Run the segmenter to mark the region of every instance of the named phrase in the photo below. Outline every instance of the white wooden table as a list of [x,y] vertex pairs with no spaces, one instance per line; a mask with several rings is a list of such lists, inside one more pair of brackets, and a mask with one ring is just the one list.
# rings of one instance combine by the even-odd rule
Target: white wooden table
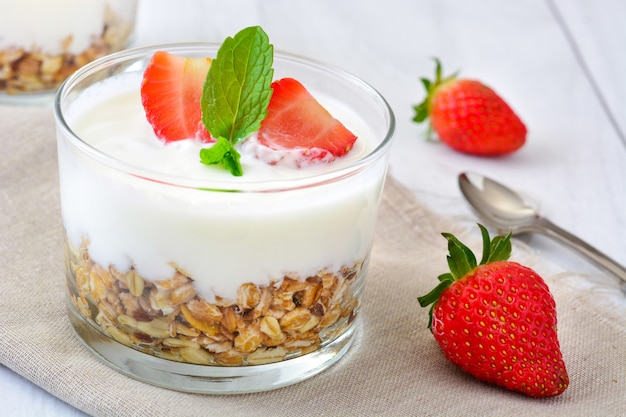
[[[520,191],[536,202],[545,216],[599,248],[621,263],[626,265],[626,53],[626,2],[619,0],[527,0],[508,2],[496,0],[385,0],[319,0],[225,1],[207,0],[141,0],[135,45],[191,41],[220,41],[248,25],[262,25],[276,48],[340,66],[374,85],[388,100],[397,116],[397,132],[391,160],[391,174],[414,191],[419,200],[444,216],[472,216],[457,187],[457,175],[462,171],[473,171],[492,176]],[[432,75],[434,56],[439,57],[449,73],[461,68],[463,76],[485,80],[511,104],[529,128],[528,142],[521,151],[507,157],[484,159],[454,153],[442,144],[423,141],[424,128],[412,123],[412,106],[424,98],[419,78]],[[85,415],[0,365],[1,414],[9,416],[74,416]],[[548,257],[565,268],[597,274],[596,269],[574,253],[538,236],[525,239],[540,256]]]

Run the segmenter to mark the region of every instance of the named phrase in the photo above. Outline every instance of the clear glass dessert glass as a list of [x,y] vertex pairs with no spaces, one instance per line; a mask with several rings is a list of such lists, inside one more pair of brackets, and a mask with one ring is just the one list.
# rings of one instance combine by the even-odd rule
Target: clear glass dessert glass
[[[352,162],[304,175],[268,180],[255,179],[254,173],[212,180],[167,174],[113,158],[75,131],[80,119],[74,112],[100,97],[92,89],[105,82],[109,91],[119,79],[131,79],[139,87],[144,69],[155,51],[161,48],[182,56],[216,56],[218,44],[185,44],[127,50],[98,60],[78,70],[59,88],[54,107],[57,129],[61,203],[66,240],[65,251],[68,311],[74,330],[84,344],[109,365],[127,375],[152,384],[186,392],[231,394],[269,390],[302,381],[329,367],[347,352],[358,326],[361,302],[395,124],[394,115],[383,97],[368,84],[341,70],[296,56],[275,52],[273,78],[294,77],[314,93],[329,97],[350,116],[357,133],[369,136],[371,146]],[[127,133],[113,129],[111,136]]]
[[135,24],[137,0],[21,0],[0,2],[0,104],[52,104],[55,91],[66,78],[78,68],[102,56],[124,49],[130,44]]

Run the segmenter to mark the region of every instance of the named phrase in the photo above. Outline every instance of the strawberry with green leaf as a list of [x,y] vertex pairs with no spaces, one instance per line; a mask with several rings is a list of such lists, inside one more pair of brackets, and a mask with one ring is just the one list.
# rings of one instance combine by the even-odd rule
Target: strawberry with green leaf
[[259,129],[261,121],[266,117],[269,101],[272,94],[271,84],[273,75],[273,47],[261,27],[254,26],[243,29],[233,37],[227,38],[220,47],[215,59],[180,57],[164,51],[156,51],[145,71],[141,89],[141,98],[147,118],[157,136],[166,142],[188,139],[198,139],[213,145],[200,151],[200,161],[207,165],[220,165],[238,177],[243,173],[239,153],[234,146],[245,140],[247,136]]
[[431,305],[429,327],[447,359],[480,380],[534,397],[546,397],[559,395],[568,387],[569,380],[557,336],[557,322],[555,302],[544,280],[533,270],[515,262],[508,261],[511,251],[510,234],[505,237],[497,236],[491,240],[486,229],[479,224],[483,239],[483,255],[479,265],[471,250],[450,233],[442,233],[448,241],[448,263],[450,271],[439,276],[440,283],[429,293],[417,299],[422,307]]
[[[297,164],[310,162],[331,161],[349,152],[357,138],[327,111],[308,91],[301,83],[291,78],[286,78],[273,82],[273,47],[261,27],[253,26],[242,30],[222,43],[215,59],[179,57],[162,51],[155,53],[145,72],[141,90],[142,101],[147,117],[157,136],[166,142],[196,138],[213,145],[200,151],[200,161],[207,165],[220,165],[236,176],[242,176],[241,156],[236,147],[246,141],[251,134],[258,131],[258,138],[261,145],[274,151],[294,151],[300,154]],[[278,163],[279,159],[270,159],[268,163]]]
[[415,114],[413,121],[420,123],[430,119],[429,136],[433,129],[437,134],[440,140],[456,151],[479,156],[493,156],[511,153],[522,147],[526,141],[527,129],[523,122],[505,101],[493,90],[480,81],[460,78],[455,74],[443,78],[440,61],[436,60],[436,72],[434,81],[423,77],[421,80],[426,90],[426,97],[422,103],[414,106]]

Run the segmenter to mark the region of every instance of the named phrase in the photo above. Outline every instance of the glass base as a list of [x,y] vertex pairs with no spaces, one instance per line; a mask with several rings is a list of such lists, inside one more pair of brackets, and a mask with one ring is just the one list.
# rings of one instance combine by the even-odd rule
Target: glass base
[[72,303],[68,303],[68,316],[75,332],[83,344],[110,367],[134,379],[154,385],[183,392],[213,394],[238,394],[267,391],[298,383],[323,371],[339,360],[349,349],[353,340],[357,325],[360,321],[358,317],[348,325],[344,333],[336,339],[317,350],[299,357],[265,365],[231,366],[214,366],[183,363],[160,358],[130,348],[106,336],[76,312]]

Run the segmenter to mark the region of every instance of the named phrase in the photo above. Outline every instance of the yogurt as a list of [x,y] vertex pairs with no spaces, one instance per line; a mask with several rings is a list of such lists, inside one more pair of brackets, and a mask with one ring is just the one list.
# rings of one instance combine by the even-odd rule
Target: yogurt
[[[252,192],[219,192],[167,185],[105,168],[89,161],[73,161],[68,149],[60,148],[63,216],[66,230],[72,244],[78,247],[83,239],[89,239],[92,260],[103,265],[113,265],[122,273],[133,267],[148,280],[163,280],[173,275],[172,262],[189,273],[199,294],[212,299],[217,295],[230,299],[235,299],[237,289],[245,282],[268,283],[289,274],[307,277],[323,269],[336,270],[366,257],[373,237],[376,213],[384,176],[380,171],[353,176],[324,185],[308,186],[310,177],[348,166],[373,150],[372,133],[353,114],[328,100],[320,100],[352,130],[359,133],[355,147],[345,158],[300,169],[287,165],[272,165],[256,158],[252,148],[260,146],[252,136],[241,149],[244,175],[236,178],[220,167],[203,165],[199,161],[199,152],[206,144],[191,139],[167,144],[156,138],[146,119],[137,88],[142,79],[135,74],[111,79],[90,88],[68,111],[68,121],[77,136],[93,147],[116,160],[146,171],[144,178],[154,172],[156,179],[165,176],[193,179],[196,185],[228,182],[233,189],[252,186]],[[294,182],[290,191],[273,190],[273,181],[281,184]]]

